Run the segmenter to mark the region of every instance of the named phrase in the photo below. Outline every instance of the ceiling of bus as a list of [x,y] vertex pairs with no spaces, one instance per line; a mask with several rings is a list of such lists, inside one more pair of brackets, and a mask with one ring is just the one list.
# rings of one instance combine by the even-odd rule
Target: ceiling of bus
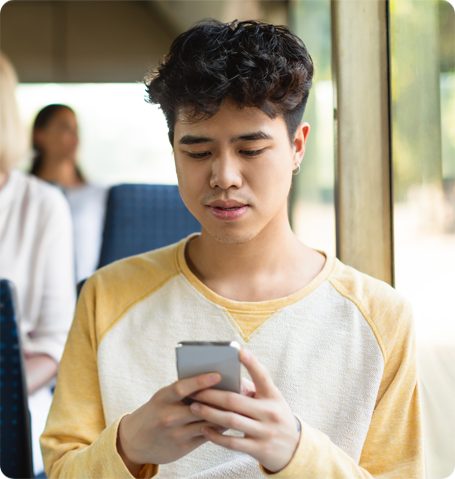
[[258,1],[244,0],[243,2],[235,1],[212,1],[202,0],[182,1],[152,0],[148,2],[150,10],[161,17],[176,35],[186,30],[199,20],[205,18],[215,18],[225,22],[233,20],[237,18],[257,18],[261,16],[262,10]]
[[241,20],[254,18],[282,24],[287,22],[287,0],[276,1],[250,0],[210,0],[84,1],[23,1],[13,0],[2,7],[0,18],[0,47],[14,64],[21,82],[132,82],[141,81],[148,69],[158,63],[168,51],[173,39],[200,19],[212,17],[222,21]]

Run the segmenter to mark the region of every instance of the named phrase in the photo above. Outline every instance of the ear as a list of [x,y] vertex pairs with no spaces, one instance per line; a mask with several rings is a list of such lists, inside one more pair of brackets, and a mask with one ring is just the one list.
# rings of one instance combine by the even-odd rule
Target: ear
[[310,131],[310,126],[307,122],[302,122],[297,128],[295,135],[294,144],[295,151],[294,152],[294,161],[296,165],[300,165],[305,153],[306,142]]

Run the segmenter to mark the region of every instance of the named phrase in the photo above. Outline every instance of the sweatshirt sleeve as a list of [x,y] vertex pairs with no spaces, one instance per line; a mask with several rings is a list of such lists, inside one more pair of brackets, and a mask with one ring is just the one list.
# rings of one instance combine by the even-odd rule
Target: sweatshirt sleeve
[[52,357],[56,362],[60,361],[73,317],[76,298],[76,290],[74,268],[74,256],[72,230],[72,224],[69,207],[66,200],[57,188],[46,185],[46,195],[43,201],[42,214],[48,220],[43,228],[44,234],[36,236],[43,243],[39,253],[44,255],[43,266],[42,288],[36,326],[29,335],[23,335],[23,344],[26,351],[37,353],[45,353]]
[[395,302],[391,302],[381,309],[386,312],[376,324],[364,313],[368,322],[372,325],[385,356],[385,367],[369,429],[358,464],[338,447],[331,442],[328,436],[302,422],[302,430],[299,444],[293,458],[284,469],[274,474],[269,474],[262,468],[264,475],[280,479],[316,478],[335,479],[364,479],[368,478],[383,479],[425,479],[424,467],[422,429],[419,394],[417,380],[416,351],[411,306],[399,299]]
[[[117,433],[120,417],[106,428],[97,368],[97,333],[94,319],[96,298],[95,289],[92,280],[88,280],[83,289],[76,310],[74,319],[59,369],[57,385],[45,430],[40,439],[46,475],[50,478],[92,479],[121,478],[129,479],[133,477],[124,464],[116,449]],[[150,478],[157,474],[158,466],[145,464],[139,477]]]

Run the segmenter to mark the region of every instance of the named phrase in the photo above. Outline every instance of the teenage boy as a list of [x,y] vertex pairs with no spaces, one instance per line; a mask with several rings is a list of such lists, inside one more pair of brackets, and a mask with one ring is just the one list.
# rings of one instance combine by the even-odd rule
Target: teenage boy
[[[114,263],[93,275],[84,287],[61,364],[53,405],[41,442],[48,478],[190,477],[195,479],[257,478],[269,475],[279,478],[423,478],[422,443],[411,308],[392,288],[300,243],[290,229],[286,204],[293,172],[298,173],[310,127],[307,123],[300,123],[311,86],[314,65],[303,43],[284,27],[252,22],[225,24],[213,21],[198,24],[175,40],[168,55],[147,85],[150,102],[160,104],[168,122],[181,196],[202,227],[202,232],[171,246]],[[174,346],[181,340],[236,340],[244,346],[240,358],[254,384],[244,380],[242,395],[209,389],[221,379],[217,373],[176,381]],[[196,401],[190,406],[181,400],[190,395]]]

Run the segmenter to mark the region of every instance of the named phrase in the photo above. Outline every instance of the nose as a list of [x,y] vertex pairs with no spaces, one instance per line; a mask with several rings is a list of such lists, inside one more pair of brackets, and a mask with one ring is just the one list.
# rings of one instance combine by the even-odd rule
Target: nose
[[223,154],[214,159],[212,163],[212,168],[210,182],[211,189],[218,187],[224,190],[228,190],[230,188],[240,188],[242,185],[242,177],[238,161],[229,154]]

